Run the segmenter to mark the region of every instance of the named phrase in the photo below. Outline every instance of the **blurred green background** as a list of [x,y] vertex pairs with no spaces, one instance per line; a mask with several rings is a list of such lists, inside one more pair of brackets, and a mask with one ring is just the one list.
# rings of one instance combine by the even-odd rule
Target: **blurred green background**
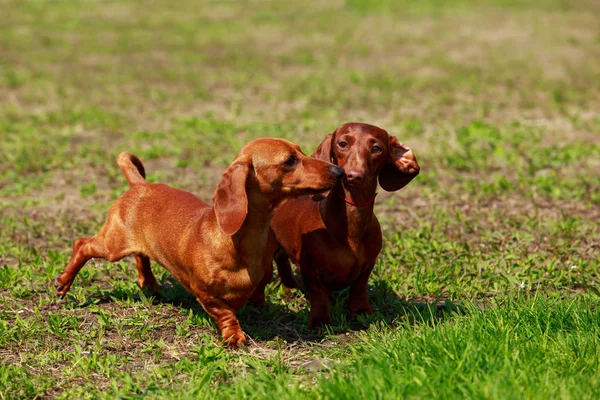
[[[600,157],[600,4],[597,0],[366,1],[34,1],[0,1],[0,398],[65,397],[219,397],[396,398],[400,397],[475,398],[593,398],[599,389],[597,296],[599,283]],[[167,290],[165,299],[149,299],[136,287],[133,262],[90,262],[79,275],[67,300],[60,303],[52,293],[49,280],[66,265],[74,238],[96,234],[110,205],[128,186],[114,161],[119,151],[133,151],[144,161],[149,180],[183,188],[208,201],[228,163],[245,142],[260,136],[282,137],[298,143],[309,155],[326,135],[348,120],[379,125],[414,149],[423,171],[400,193],[379,193],[376,209],[387,239],[369,286],[375,315],[350,322],[344,308],[347,292],[334,295],[334,323],[330,329],[316,334],[305,330],[307,302],[301,292],[286,293],[273,281],[266,310],[243,308],[240,323],[254,340],[247,351],[229,352],[217,347],[218,330],[191,297],[158,265],[153,269]]]

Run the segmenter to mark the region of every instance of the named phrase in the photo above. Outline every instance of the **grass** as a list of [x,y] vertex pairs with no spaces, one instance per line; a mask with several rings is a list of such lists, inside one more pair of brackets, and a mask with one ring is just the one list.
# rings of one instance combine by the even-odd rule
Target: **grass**
[[[251,6],[233,2],[130,2],[18,1],[0,0],[0,295],[0,398],[469,398],[596,398],[600,384],[599,361],[600,209],[600,120],[596,111],[600,106],[600,9],[596,2],[551,0],[427,1],[254,2]],[[93,260],[79,274],[67,299],[61,302],[52,294],[51,279],[66,266],[74,239],[96,233],[110,205],[128,186],[114,162],[119,151],[133,151],[144,160],[149,179],[189,190],[208,200],[228,163],[245,142],[260,136],[282,137],[299,143],[308,154],[341,123],[354,119],[380,125],[415,149],[423,173],[401,192],[378,194],[376,212],[384,228],[385,244],[368,287],[375,315],[350,321],[345,310],[346,290],[333,295],[333,326],[320,332],[307,331],[307,301],[300,292],[285,292],[276,279],[268,286],[266,309],[242,308],[239,319],[252,340],[245,350],[230,351],[220,347],[217,326],[162,267],[153,268],[166,293],[162,298],[147,298],[136,285],[132,259],[113,264]]]

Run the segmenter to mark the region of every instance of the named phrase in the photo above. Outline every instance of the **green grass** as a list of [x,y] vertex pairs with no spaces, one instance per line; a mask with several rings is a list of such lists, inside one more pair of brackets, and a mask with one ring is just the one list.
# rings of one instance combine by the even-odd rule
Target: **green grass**
[[[423,1],[257,2],[152,2],[57,2],[0,0],[0,227],[0,398],[492,398],[596,398],[599,391],[600,201],[600,63],[600,9],[595,2],[550,0]],[[375,212],[383,225],[385,244],[368,286],[374,314],[351,321],[346,311],[347,290],[333,295],[333,326],[320,332],[307,331],[307,301],[300,292],[285,292],[276,279],[267,287],[268,301],[264,310],[246,307],[239,312],[242,326],[252,339],[247,349],[232,352],[219,346],[218,328],[186,291],[160,266],[153,267],[166,295],[150,299],[136,286],[136,269],[131,259],[112,264],[93,260],[81,272],[64,302],[54,296],[50,280],[66,266],[74,239],[98,232],[110,204],[128,187],[114,160],[125,149],[142,157],[150,181],[168,183],[210,199],[223,171],[244,142],[265,135],[297,141],[308,154],[341,123],[355,119],[379,125],[415,149],[423,173],[399,193],[379,193]]]

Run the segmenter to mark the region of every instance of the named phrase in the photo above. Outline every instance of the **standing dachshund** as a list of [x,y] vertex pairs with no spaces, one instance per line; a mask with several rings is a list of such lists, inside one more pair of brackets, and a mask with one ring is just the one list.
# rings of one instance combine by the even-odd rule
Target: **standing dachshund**
[[146,181],[143,165],[137,157],[129,153],[121,153],[117,161],[131,187],[111,207],[105,224],[95,237],[77,239],[74,243],[72,256],[64,272],[55,278],[55,286],[59,295],[64,297],[69,290],[77,273],[90,258],[102,258],[113,263],[130,254],[135,256],[139,273],[138,282],[142,288],[155,289],[158,285],[150,267],[150,260],[154,260],[166,268],[190,292],[194,295],[209,315],[215,319],[221,331],[223,339],[230,347],[238,347],[247,341],[236,316],[236,311],[248,300],[260,304],[264,302],[264,287],[271,278],[274,242],[268,238],[272,235],[269,225],[274,209],[286,199],[302,195],[319,193],[332,188],[343,174],[343,169],[323,161],[307,157],[298,146],[285,140],[264,138],[249,143],[239,153],[226,171],[214,194],[212,207],[190,193],[161,184],[151,184]]
[[367,293],[367,282],[382,246],[382,235],[379,223],[373,212],[378,179],[382,188],[387,191],[396,191],[408,184],[420,171],[413,152],[381,128],[363,123],[346,123],[327,136],[311,157],[330,162],[344,168],[345,178],[331,190],[321,202],[315,202],[308,195],[286,202],[276,211],[271,224],[280,247],[276,252],[275,258],[282,283],[288,287],[298,287],[291,270],[289,259],[300,268],[304,284],[309,295],[310,309],[308,327],[312,329],[322,324],[331,324],[329,292],[350,286],[349,309],[352,316],[361,313],[372,314]]

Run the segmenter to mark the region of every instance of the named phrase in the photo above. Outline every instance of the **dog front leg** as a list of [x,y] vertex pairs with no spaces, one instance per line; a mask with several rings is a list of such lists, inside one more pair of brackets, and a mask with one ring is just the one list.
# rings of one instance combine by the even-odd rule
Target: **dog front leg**
[[[318,272],[310,267],[306,268],[302,266],[300,268],[305,286],[309,296],[310,308],[308,319],[308,329],[316,329],[323,325],[330,325],[332,322],[330,311],[330,293],[321,282]],[[302,265],[307,265],[306,263],[302,263]]]
[[237,348],[242,346],[246,343],[247,339],[245,334],[242,330],[236,315],[236,310],[229,306],[227,303],[220,299],[204,293],[202,296],[198,296],[197,300],[205,310],[217,323],[221,332],[223,340],[222,343],[231,348]]
[[350,316],[353,318],[357,315],[364,314],[371,315],[372,311],[368,297],[367,290],[368,279],[374,267],[375,263],[373,262],[364,266],[363,270],[357,279],[350,285],[348,307],[350,312]]

